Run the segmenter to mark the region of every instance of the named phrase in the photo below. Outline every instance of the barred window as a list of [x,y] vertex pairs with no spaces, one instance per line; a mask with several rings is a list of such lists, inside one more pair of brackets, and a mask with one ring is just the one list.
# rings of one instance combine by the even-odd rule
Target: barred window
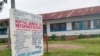
[[54,24],[50,24],[50,29],[51,33],[53,31],[66,31],[66,23],[52,23]]
[[87,21],[78,21],[72,22],[72,30],[79,30],[90,29],[90,20],[85,20]]
[[0,28],[0,35],[6,35],[7,33],[7,28]]

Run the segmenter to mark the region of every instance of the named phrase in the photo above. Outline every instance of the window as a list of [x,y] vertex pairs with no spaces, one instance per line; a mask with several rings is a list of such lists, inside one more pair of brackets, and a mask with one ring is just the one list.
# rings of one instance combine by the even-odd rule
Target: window
[[96,20],[93,20],[94,28],[99,29],[100,27],[100,19]]
[[90,29],[91,28],[90,24],[90,20],[86,20],[88,21],[83,21],[83,23],[82,26],[83,24],[83,29]]
[[46,25],[44,23],[43,28],[43,34],[46,34]]
[[6,35],[7,33],[7,28],[0,28],[0,35]]
[[81,28],[81,21],[75,21],[77,22],[72,22],[72,29],[75,30],[80,30]]
[[87,21],[78,21],[72,22],[72,30],[81,30],[86,29],[90,29],[90,20],[85,20]]
[[52,23],[54,24],[50,24],[50,31],[66,31],[66,23]]
[[66,23],[59,23],[60,27],[59,26],[60,30],[61,31],[66,31]]

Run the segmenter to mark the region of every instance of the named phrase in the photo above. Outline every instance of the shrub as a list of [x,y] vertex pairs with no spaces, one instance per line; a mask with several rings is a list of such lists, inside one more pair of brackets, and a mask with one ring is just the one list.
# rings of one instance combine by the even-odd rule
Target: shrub
[[100,37],[100,34],[97,34],[97,37]]
[[81,34],[77,37],[80,39],[84,38],[86,37],[82,34]]
[[93,38],[97,37],[93,34],[90,34],[91,39],[92,38]]
[[0,43],[7,43],[7,39],[5,38],[0,38]]
[[54,33],[51,37],[50,35],[50,40],[55,40],[53,41],[57,40],[57,37]]
[[64,41],[66,40],[66,36],[65,35],[61,35],[61,40]]
[[91,38],[95,38],[100,36],[100,34],[91,34],[90,36]]

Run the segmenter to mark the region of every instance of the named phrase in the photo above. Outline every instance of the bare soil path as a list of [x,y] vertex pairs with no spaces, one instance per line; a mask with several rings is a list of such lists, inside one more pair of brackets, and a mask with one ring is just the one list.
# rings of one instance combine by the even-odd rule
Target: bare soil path
[[[64,44],[49,44],[48,47],[50,50],[55,49],[77,49],[84,48],[86,47],[76,45]],[[44,45],[44,50],[46,47],[46,45]]]
[[3,50],[7,48],[7,45],[0,45],[0,50]]

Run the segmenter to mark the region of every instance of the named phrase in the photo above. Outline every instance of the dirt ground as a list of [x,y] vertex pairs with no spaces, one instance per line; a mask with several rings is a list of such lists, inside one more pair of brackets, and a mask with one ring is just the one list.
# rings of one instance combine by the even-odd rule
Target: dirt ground
[[3,50],[7,48],[7,45],[0,45],[0,50]]
[[[75,45],[63,44],[49,44],[48,46],[49,50],[56,49],[75,49],[84,48],[86,47]],[[44,50],[46,47],[46,45],[44,45]]]
[[[63,44],[49,44],[48,46],[49,50],[56,49],[75,49],[84,48],[86,47],[75,45]],[[8,47],[6,46],[8,45],[0,45],[0,50],[2,50]],[[46,49],[46,45],[44,45],[44,49]]]

